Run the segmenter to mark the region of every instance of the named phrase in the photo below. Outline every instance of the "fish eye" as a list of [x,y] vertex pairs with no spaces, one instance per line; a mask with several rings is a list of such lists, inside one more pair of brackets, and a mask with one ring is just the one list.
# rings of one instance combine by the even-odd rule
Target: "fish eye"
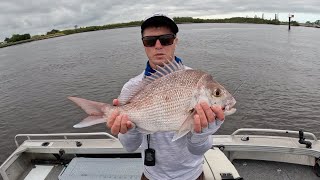
[[222,93],[221,89],[218,88],[214,90],[213,95],[215,97],[219,97],[223,94]]

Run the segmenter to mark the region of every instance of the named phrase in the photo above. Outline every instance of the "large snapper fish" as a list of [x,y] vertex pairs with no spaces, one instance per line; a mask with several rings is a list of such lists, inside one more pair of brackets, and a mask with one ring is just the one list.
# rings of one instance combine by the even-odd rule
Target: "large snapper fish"
[[201,102],[206,102],[210,105],[219,105],[223,107],[225,116],[233,114],[236,110],[233,106],[235,105],[236,101],[228,91],[216,81],[214,80],[212,76],[202,71],[190,69],[186,69],[184,65],[173,60],[169,62],[162,67],[158,66],[156,72],[149,76],[147,76],[132,89],[124,91],[131,93],[121,93],[119,97],[120,106],[114,106],[104,103],[92,101],[76,97],[67,97],[81,107],[89,116],[73,127],[77,128],[81,128],[101,123],[105,123],[109,115],[117,108],[122,114],[127,114],[130,120],[135,124],[138,131],[147,134],[151,134],[160,131],[177,131],[173,139],[174,140],[178,139],[193,130],[193,118],[195,105]]

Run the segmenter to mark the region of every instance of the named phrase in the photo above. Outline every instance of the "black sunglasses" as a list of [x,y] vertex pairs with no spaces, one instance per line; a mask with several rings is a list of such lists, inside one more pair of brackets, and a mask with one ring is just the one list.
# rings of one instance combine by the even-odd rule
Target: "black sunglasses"
[[160,42],[162,46],[168,46],[173,44],[174,40],[176,37],[176,35],[172,34],[164,34],[166,35],[154,36],[146,36],[142,38],[143,43],[145,47],[151,47],[155,46],[157,40],[159,39]]

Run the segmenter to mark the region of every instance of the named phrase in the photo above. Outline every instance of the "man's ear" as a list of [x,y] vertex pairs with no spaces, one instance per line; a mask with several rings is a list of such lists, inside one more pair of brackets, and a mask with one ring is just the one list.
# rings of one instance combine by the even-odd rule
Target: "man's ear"
[[175,41],[175,47],[178,43],[178,38],[176,36]]

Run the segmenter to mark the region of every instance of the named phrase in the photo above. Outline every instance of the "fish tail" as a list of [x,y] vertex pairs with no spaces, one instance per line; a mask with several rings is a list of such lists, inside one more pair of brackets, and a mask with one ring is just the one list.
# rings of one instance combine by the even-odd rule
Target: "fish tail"
[[72,101],[76,104],[88,114],[89,116],[87,117],[77,124],[72,127],[77,128],[82,128],[87,127],[98,124],[102,123],[106,123],[107,118],[111,113],[115,107],[109,104],[98,102],[93,101],[81,98],[75,97],[68,97],[68,99]]

